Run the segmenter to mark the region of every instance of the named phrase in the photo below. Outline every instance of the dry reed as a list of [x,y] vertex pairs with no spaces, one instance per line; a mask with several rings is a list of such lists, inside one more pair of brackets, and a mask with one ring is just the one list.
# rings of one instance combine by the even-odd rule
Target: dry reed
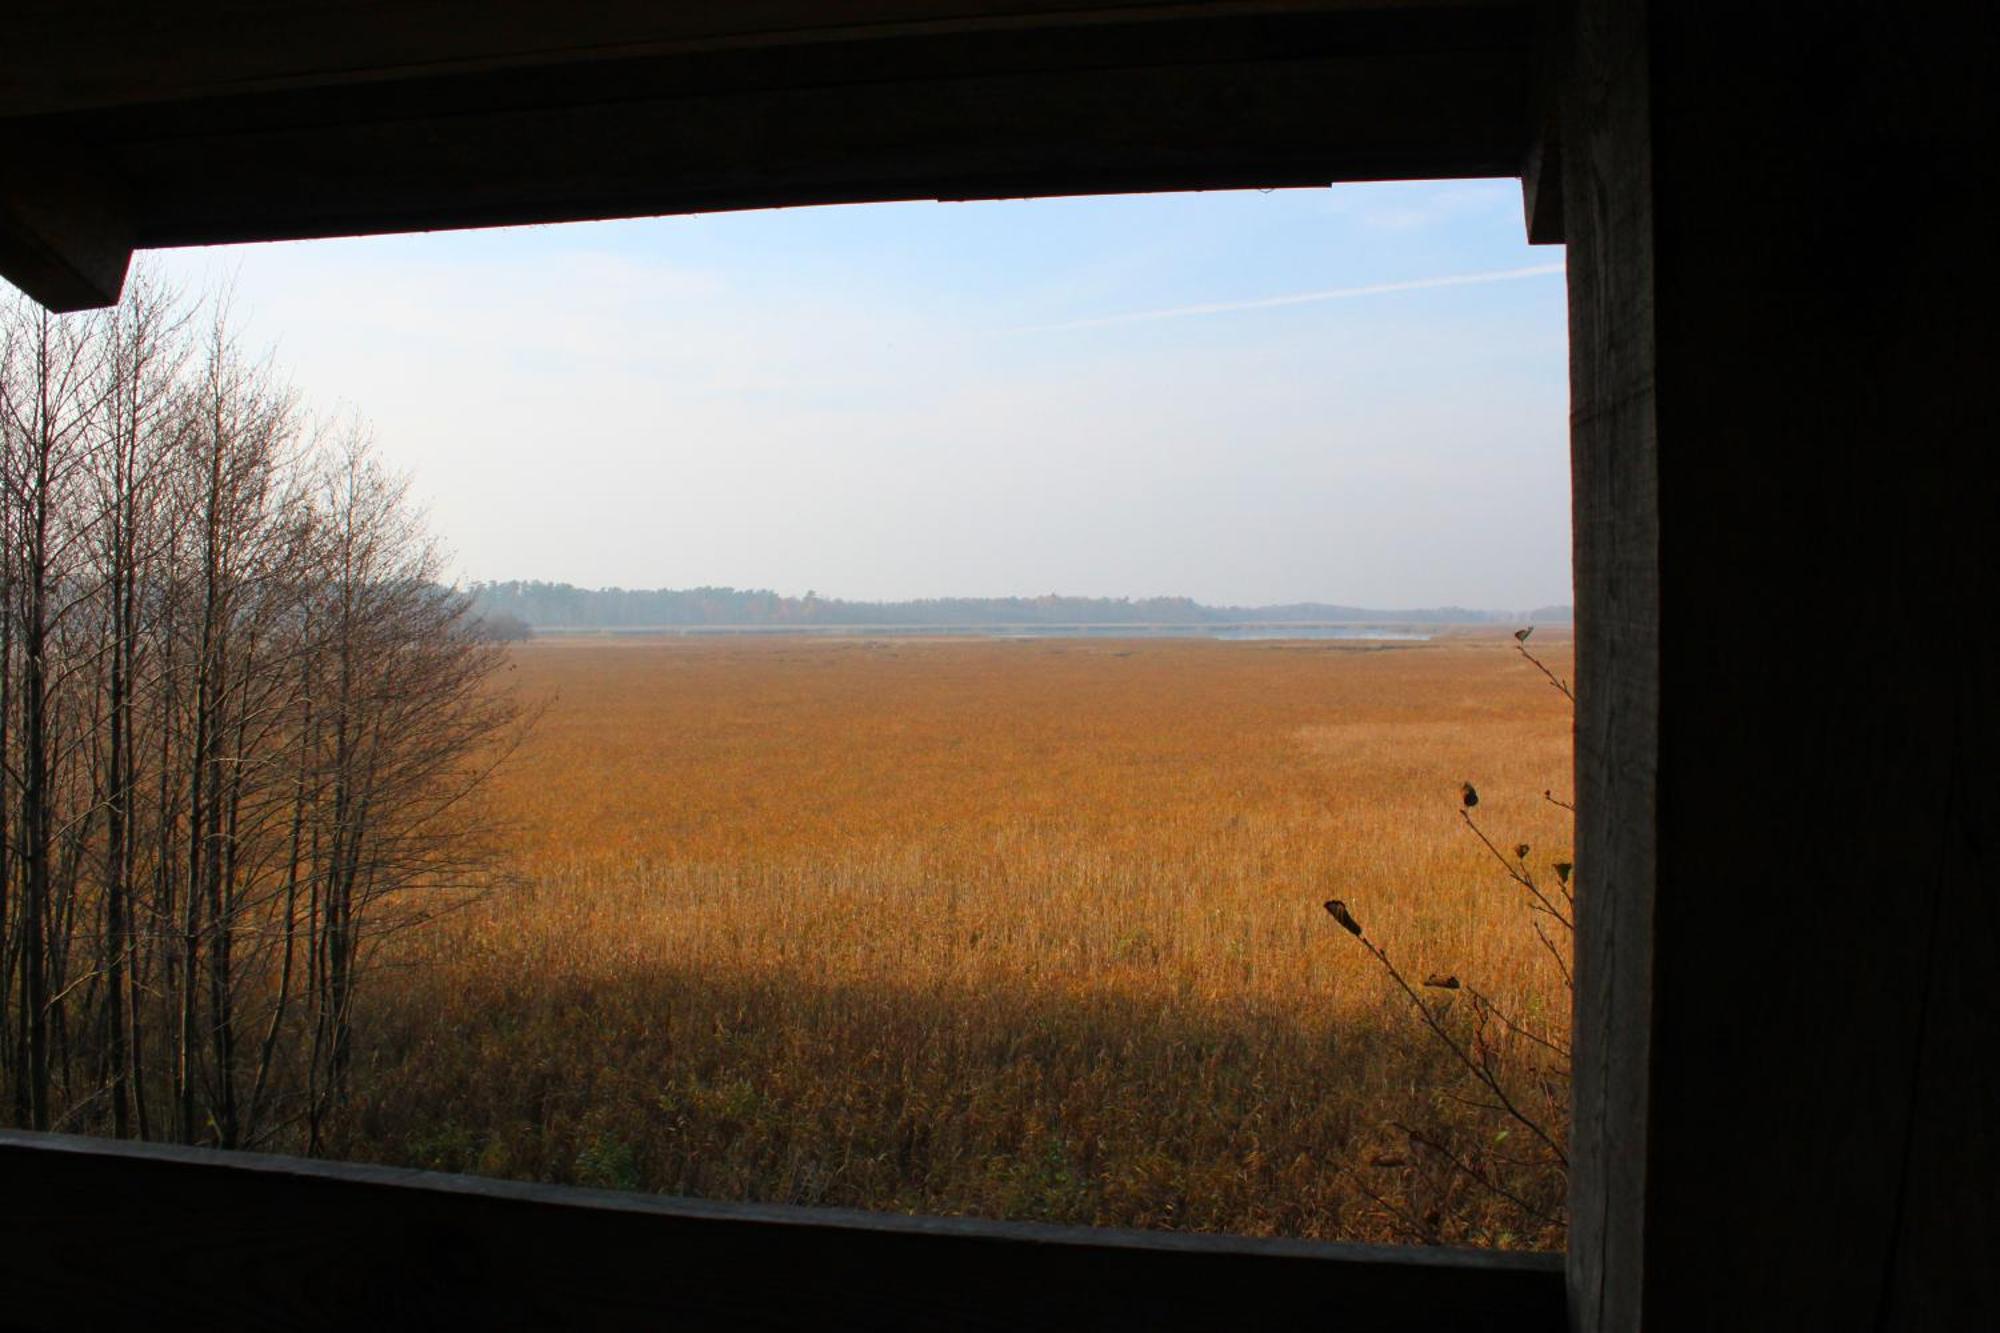
[[[362,1080],[339,1149],[356,1156],[450,1169],[726,1198],[1344,1239],[1388,1238],[1397,1228],[1357,1181],[1388,1120],[1449,1110],[1450,1059],[1420,1034],[1370,958],[1336,940],[1320,901],[1337,893],[1414,972],[1456,972],[1526,1016],[1555,1013],[1563,990],[1508,886],[1458,819],[1460,782],[1479,784],[1482,822],[1541,861],[1567,859],[1568,817],[1540,794],[1569,785],[1569,709],[1502,636],[1402,645],[1172,641],[544,640],[516,651],[520,683],[554,702],[493,795],[513,821],[520,884],[394,943],[363,1019]],[[1467,1198],[1459,1239],[1546,1244],[1553,1238],[1514,1233]],[[1566,670],[1569,646],[1559,640],[1542,655]]]

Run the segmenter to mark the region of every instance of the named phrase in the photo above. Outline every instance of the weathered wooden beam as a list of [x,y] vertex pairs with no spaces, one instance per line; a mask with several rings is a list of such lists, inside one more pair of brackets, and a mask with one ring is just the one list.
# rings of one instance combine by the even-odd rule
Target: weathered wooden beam
[[1568,0],[1544,0],[1536,9],[1531,85],[1527,100],[1529,120],[1525,137],[1526,146],[1519,173],[1522,185],[1524,220],[1530,245],[1562,244],[1565,240],[1562,153],[1563,107],[1574,32]]
[[2000,1200],[2000,992],[1989,981],[2000,932],[1997,849],[2000,660],[1984,617],[1963,612],[2000,601],[1990,388],[2000,359],[2000,264],[1990,225],[2000,113],[1992,82],[1996,30],[1990,10],[1847,2],[1804,29],[1784,0],[1650,6],[1649,61],[1661,520],[1661,728],[1645,1317],[1655,1327],[1743,1326],[1971,1328],[2000,1324]]
[[141,244],[163,245],[815,203],[1329,184],[1333,179],[1506,174],[1518,158],[1518,136],[1504,118],[1522,94],[1518,72],[1480,55],[1436,54],[1385,61],[1329,57],[1077,72],[1006,72],[918,82],[838,83],[616,103],[495,110],[478,117],[425,115],[322,128],[255,118],[190,139],[126,141],[113,149],[142,199]]
[[[1225,3],[1100,5],[1057,14],[1042,0],[996,3],[989,13],[953,0],[928,20],[681,44],[592,45],[583,35],[537,56],[534,41],[554,42],[545,6],[530,7],[504,68],[467,60],[426,66],[398,46],[366,58],[404,63],[324,77],[251,78],[256,59],[277,60],[253,31],[235,85],[212,73],[193,96],[178,82],[143,101],[104,101],[0,119],[0,141],[67,145],[128,183],[132,234],[141,247],[612,217],[795,204],[1326,184],[1336,180],[1513,175],[1524,153],[1533,17],[1523,5],[1336,1],[1293,6]],[[20,48],[0,52],[10,82],[19,82]],[[922,6],[882,3],[908,19]],[[482,28],[472,47],[501,39]],[[721,23],[712,6],[688,11]]]
[[1996,116],[1988,15],[1855,2],[1805,28],[1782,0],[1579,4],[1578,61],[1563,141],[1571,293],[1578,661],[1579,900],[1571,1262],[1573,1315],[1584,1330],[2000,1327],[2000,1068],[1991,1055],[2000,997],[1989,978],[2000,932],[1995,847],[2000,661],[1982,611],[2000,598],[1992,540],[2000,477],[1990,458],[1990,385],[2000,357],[2000,261],[1989,238]]
[[665,1327],[1213,1330],[1255,1326],[1399,1330],[1559,1330],[1564,1322],[1560,1256],[1353,1246],[1082,1229],[770,1206],[727,1205],[282,1158],[1,1131],[0,1324],[19,1329],[157,1327],[164,1309],[189,1326],[220,1328]]
[[1517,10],[1524,0],[675,0],[595,0],[589,4],[552,4],[545,0],[290,0],[283,5],[227,0],[16,0],[10,6],[0,94],[0,118],[138,105],[160,105],[291,89],[340,87],[683,54],[953,34],[990,35],[1092,27],[1124,29],[1205,19],[1292,19],[1311,14],[1354,15]]
[[1562,108],[1570,336],[1572,521],[1576,617],[1575,847],[1577,864],[1569,1260],[1572,1325],[1582,1333],[1640,1328],[1652,1066],[1654,908],[1657,890],[1661,683],[1659,450],[1655,376],[1654,245],[1649,145],[1651,133],[1644,6],[1620,0],[1580,2]]
[[1566,239],[1563,202],[1563,174],[1559,124],[1552,116],[1547,124],[1531,138],[1521,172],[1525,229],[1529,243],[1535,245],[1562,245]]
[[134,250],[134,231],[127,201],[107,177],[88,168],[74,154],[58,151],[23,153],[16,144],[11,151],[0,149],[0,274],[51,311],[64,312],[116,303]]

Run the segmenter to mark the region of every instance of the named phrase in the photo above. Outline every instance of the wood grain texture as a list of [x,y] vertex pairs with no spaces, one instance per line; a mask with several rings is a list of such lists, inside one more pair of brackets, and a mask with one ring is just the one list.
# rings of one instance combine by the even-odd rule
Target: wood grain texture
[[1523,160],[1520,167],[1525,228],[1530,245],[1560,245],[1565,241],[1562,137],[1567,72],[1571,64],[1575,29],[1565,0],[1545,0],[1535,9],[1532,79],[1526,105],[1529,121]]
[[988,34],[1086,27],[1135,28],[1192,19],[1294,17],[1306,14],[1397,14],[1520,9],[1521,0],[674,0],[594,0],[587,4],[551,4],[544,0],[285,0],[20,0],[9,7],[8,52],[0,85],[0,117],[184,101],[287,89],[351,86],[465,73],[525,70],[675,54],[957,33]]
[[135,245],[129,201],[106,174],[74,159],[37,153],[17,143],[0,148],[0,273],[51,311],[65,312],[107,305],[118,299]]
[[1785,5],[1604,3],[1582,5],[1567,150],[1576,438],[1581,906],[1572,1314],[1581,1328],[1971,1328],[2000,1324],[1996,1076],[1989,1046],[2000,1012],[1986,976],[1997,946],[1992,839],[1995,655],[1978,612],[1995,598],[1991,534],[2000,499],[1981,438],[1996,358],[1994,251],[1979,235],[1994,161],[1983,20],[1915,22],[1889,4],[1842,3],[1803,30]]
[[[2000,1323],[1995,989],[1995,654],[1982,622],[1994,602],[1995,470],[1985,455],[1995,344],[1993,31],[1985,14],[1842,0],[1805,23],[1778,2],[1579,0],[1560,134],[1571,273],[1578,618],[1579,1012],[1571,1310],[1576,1326],[1975,1328]],[[160,50],[60,22],[6,48],[0,133],[114,165],[131,191],[133,234],[154,244],[849,199],[1168,188],[1515,170],[1525,146],[1526,46],[1486,6],[1287,13],[1205,5],[1106,47],[1106,10],[1066,27],[1042,4],[906,9],[884,3],[866,40],[784,37],[798,6],[706,32],[576,34],[551,55],[527,7],[459,53],[449,4],[405,6],[412,46],[340,45],[321,66],[268,66],[272,44],[251,31],[186,80]],[[1399,1328],[1502,1317],[1550,1315],[1545,1273],[1205,1243],[731,1211],[138,1152],[8,1142],[5,1248],[20,1321],[137,1322],[162,1292],[213,1291],[197,1318],[413,1324],[450,1313],[506,1324],[664,1312],[742,1322],[1215,1324],[1242,1312]],[[76,1254],[102,1236],[131,1285],[106,1284]],[[386,43],[385,7],[315,6],[311,22],[356,17]],[[21,234],[69,242],[27,210],[0,262],[22,273]]]
[[[395,115],[330,131],[259,115],[195,137],[110,143],[138,202],[141,243],[147,246],[821,203],[1323,184],[1337,178],[1493,174],[1515,153],[1513,135],[1482,106],[1513,106],[1522,91],[1517,71],[1485,57],[1444,53],[1394,59],[1325,57],[1048,72],[979,72],[918,83],[827,80],[611,103],[496,108],[480,116]],[[184,168],[190,151],[209,164],[194,174]]]
[[949,1329],[1319,1327],[1365,1329],[1557,1329],[1563,1318],[1559,1257],[1349,1246],[1061,1228],[675,1200],[288,1159],[0,1131],[0,1174],[8,1193],[0,1218],[0,1323],[17,1329],[157,1327],[163,1308],[194,1326],[240,1328],[619,1327]]
[[[354,78],[259,76],[257,48],[236,53],[234,71],[139,99],[17,96],[11,105],[41,110],[0,117],[0,140],[37,144],[49,158],[97,163],[123,187],[137,244],[148,247],[824,203],[1329,184],[1332,180],[1503,175],[1518,171],[1526,139],[1533,22],[1524,6],[1407,4],[1099,6],[1058,14],[1025,0],[971,20],[968,5],[942,6],[951,21],[861,23],[858,14],[921,6],[860,6],[839,31],[766,32],[755,42],[620,44],[583,23],[565,39],[548,25],[549,6],[507,10],[465,32],[466,51],[512,42],[506,62],[416,59],[404,25],[353,25],[333,47],[365,42],[338,61]],[[0,51],[0,89],[41,85],[32,42]],[[56,64],[80,76],[89,70],[88,44],[51,40]],[[164,69],[189,35],[176,31],[150,59]],[[411,21],[455,7],[410,5]],[[711,5],[682,16],[722,22]]]
[[2000,994],[1982,980],[1999,948],[1993,851],[1995,639],[1968,609],[1994,605],[2000,478],[1987,455],[2000,281],[1990,234],[1994,115],[1991,16],[1843,2],[1804,28],[1776,3],[1655,6],[1651,37],[1661,548],[1662,735],[1645,1311],[1659,1326],[1980,1327],[2000,1324],[2000,1165],[1993,1153]]
[[1645,6],[1624,0],[1580,4],[1565,91],[1563,142],[1571,338],[1573,533],[1577,615],[1576,853],[1578,879],[1569,1283],[1572,1326],[1591,1330],[1637,1328],[1644,1262],[1651,1053],[1651,996],[1661,695],[1658,440],[1655,410],[1654,272]]

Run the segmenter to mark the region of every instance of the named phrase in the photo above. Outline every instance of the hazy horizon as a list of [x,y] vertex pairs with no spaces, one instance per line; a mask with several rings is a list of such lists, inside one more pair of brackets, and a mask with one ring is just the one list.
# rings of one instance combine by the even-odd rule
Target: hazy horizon
[[538,579],[595,588],[754,587],[862,601],[1004,596],[1189,597],[1208,605],[1530,608],[1571,602],[1565,297],[1560,253],[1525,245],[1515,181],[974,203],[849,206],[160,252],[144,262],[189,289],[229,287],[234,320],[321,412],[346,406],[371,423],[384,460],[408,474],[462,580]]
[[770,594],[798,601],[810,597],[831,603],[902,605],[925,601],[953,602],[1062,600],[1143,603],[1185,601],[1209,610],[1255,610],[1289,606],[1318,605],[1355,610],[1393,612],[1453,609],[1476,612],[1510,612],[1573,607],[1572,599],[1518,606],[1489,606],[1450,600],[1426,604],[1382,605],[1332,597],[1216,603],[1175,592],[1088,594],[1070,593],[1059,588],[1030,592],[967,595],[950,593],[908,598],[855,597],[813,585],[796,589],[723,583],[675,586],[623,584],[586,585],[530,577],[514,579],[466,579],[466,586],[523,584],[566,585],[589,593],[686,593],[707,590]]

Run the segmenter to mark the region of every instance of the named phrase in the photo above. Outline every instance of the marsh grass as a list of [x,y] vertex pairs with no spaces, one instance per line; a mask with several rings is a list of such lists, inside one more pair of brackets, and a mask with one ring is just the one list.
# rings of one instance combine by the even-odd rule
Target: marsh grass
[[[1406,1233],[1352,1173],[1381,1155],[1385,1125],[1452,1123],[1450,1057],[1417,1029],[1370,957],[1331,938],[1323,898],[1369,903],[1369,927],[1409,970],[1469,973],[1512,1014],[1551,1015],[1566,1002],[1561,980],[1456,813],[1460,781],[1478,781],[1490,825],[1559,857],[1569,845],[1568,815],[1540,795],[1568,785],[1569,709],[1498,635],[1420,644],[857,640],[544,640],[515,650],[520,686],[553,700],[535,735],[496,787],[520,884],[397,940],[369,994],[356,1095],[335,1146],[348,1155],[453,1170],[712,1197],[1269,1235],[1381,1240]],[[1458,1217],[1449,1240],[1549,1244],[1445,1180],[1399,1180],[1397,1202]],[[1566,643],[1541,653],[1561,670]]]

